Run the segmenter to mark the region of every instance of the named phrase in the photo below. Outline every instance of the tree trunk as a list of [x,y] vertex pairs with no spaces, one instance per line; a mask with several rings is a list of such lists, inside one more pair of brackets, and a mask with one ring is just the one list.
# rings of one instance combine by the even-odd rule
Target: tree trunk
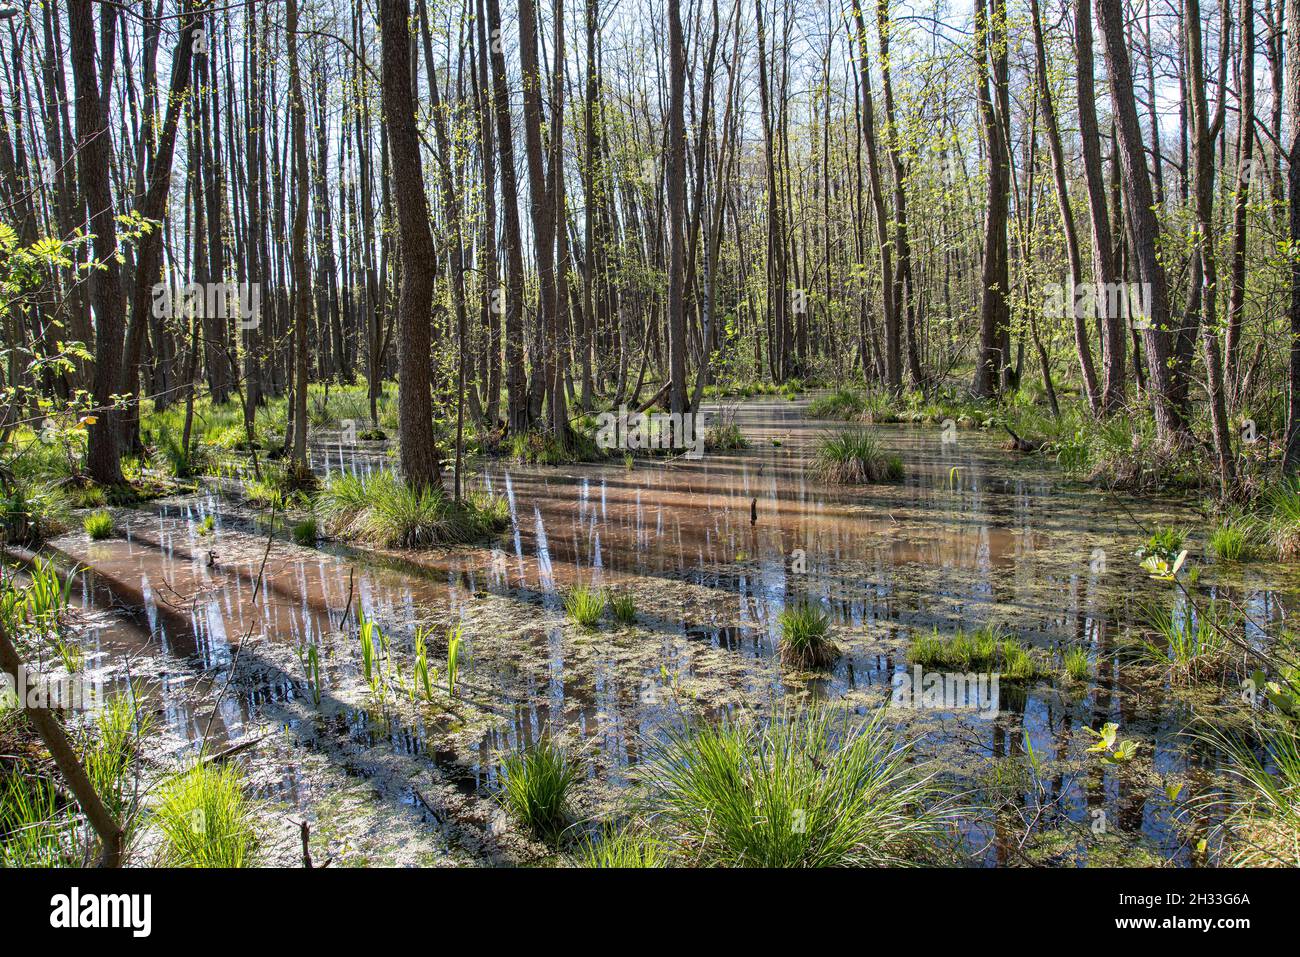
[[294,175],[295,189],[291,245],[292,301],[294,357],[292,470],[299,481],[304,481],[309,473],[307,457],[307,402],[309,368],[308,333],[311,286],[307,260],[308,168],[306,141],[306,115],[299,72],[298,44],[298,0],[286,0],[286,27],[289,79],[289,91],[295,171]]
[[439,463],[434,441],[431,392],[431,315],[435,258],[422,171],[411,76],[408,0],[381,0],[382,64],[382,96],[394,188],[400,199],[396,204],[401,275],[398,297],[399,379],[399,437],[402,472],[408,486],[419,489],[441,486]]
[[1101,31],[1116,123],[1131,251],[1141,285],[1142,297],[1150,307],[1139,319],[1146,351],[1149,386],[1159,438],[1166,446],[1185,446],[1190,438],[1183,409],[1176,399],[1170,333],[1171,313],[1166,275],[1158,254],[1159,226],[1154,210],[1154,201],[1134,95],[1121,0],[1098,0],[1097,17]]
[[[68,11],[72,65],[76,98],[77,156],[81,187],[89,213],[90,232],[94,235],[93,252],[97,265],[90,278],[91,299],[95,315],[95,363],[93,385],[96,421],[88,426],[87,470],[92,479],[104,485],[122,484],[118,417],[112,398],[121,381],[125,308],[119,268],[114,206],[110,185],[112,158],[111,137],[96,68],[95,34],[90,0],[69,0]],[[106,41],[109,64],[113,58],[111,41]]]

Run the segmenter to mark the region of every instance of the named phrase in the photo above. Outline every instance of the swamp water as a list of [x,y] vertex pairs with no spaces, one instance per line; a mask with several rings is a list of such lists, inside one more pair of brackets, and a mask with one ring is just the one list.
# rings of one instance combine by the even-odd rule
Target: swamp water
[[[1090,678],[1079,684],[1054,678],[1000,687],[996,718],[967,709],[891,707],[889,718],[975,810],[961,822],[961,841],[975,863],[1186,863],[1217,818],[1195,802],[1225,785],[1215,753],[1185,734],[1207,707],[1231,703],[1232,694],[1185,691],[1130,665],[1120,651],[1146,602],[1174,603],[1170,586],[1148,580],[1132,554],[1155,525],[1204,526],[1196,511],[1174,502],[1154,504],[1067,482],[1050,460],[1003,451],[994,434],[962,429],[947,443],[939,426],[878,426],[873,430],[906,466],[901,483],[857,488],[826,487],[804,474],[817,435],[836,424],[805,419],[806,401],[760,399],[727,406],[751,447],[737,452],[553,468],[488,462],[470,481],[508,498],[512,525],[494,543],[417,552],[382,551],[334,541],[313,550],[290,543],[281,519],[269,538],[267,518],[217,491],[115,510],[119,537],[94,543],[78,530],[49,543],[55,552],[87,569],[79,585],[88,676],[110,689],[133,681],[159,718],[150,756],[160,769],[199,750],[234,748],[262,806],[267,862],[294,864],[300,853],[298,821],[309,821],[317,863],[454,865],[544,861],[547,851],[515,830],[494,801],[501,757],[548,734],[566,745],[584,770],[574,801],[585,818],[607,818],[621,810],[647,746],[670,725],[820,701],[868,714],[888,702],[914,634],[998,624],[1013,632],[1055,671],[1067,646],[1088,649]],[[1247,610],[1247,630],[1273,632],[1295,605],[1298,582],[1285,566],[1205,564],[1196,538],[1189,545],[1206,581]],[[842,657],[826,673],[802,674],[782,665],[778,651],[780,610],[807,598],[829,611]],[[563,593],[577,582],[633,593],[638,622],[583,629],[564,616]],[[362,678],[356,611],[382,625],[401,673],[379,697]],[[1082,729],[1111,721],[1140,746],[1134,762],[1115,768],[1084,752],[1094,741]],[[320,472],[388,467],[382,444],[365,451],[324,443],[312,451]],[[410,698],[413,633],[429,626],[430,663],[442,672],[433,702]],[[456,623],[465,635],[456,695],[446,695],[446,633]],[[306,647],[319,650],[320,682],[308,681]],[[1024,822],[1037,815],[1041,832],[1024,841]],[[1028,776],[1027,746],[1040,770]]]

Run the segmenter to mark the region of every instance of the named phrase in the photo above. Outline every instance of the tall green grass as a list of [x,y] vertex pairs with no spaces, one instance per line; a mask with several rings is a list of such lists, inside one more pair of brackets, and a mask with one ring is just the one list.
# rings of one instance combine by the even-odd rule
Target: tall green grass
[[1067,650],[1063,657],[1063,672],[1068,679],[1075,682],[1083,682],[1088,679],[1090,671],[1090,664],[1087,650],[1081,647],[1074,647]]
[[661,840],[651,832],[631,827],[615,830],[609,829],[597,839],[588,839],[582,846],[577,856],[579,865],[590,868],[634,869],[665,867],[669,862],[669,855]]
[[20,762],[8,767],[6,773],[0,777],[0,867],[74,867],[83,863],[77,825],[74,817],[68,814],[54,780],[30,764]]
[[1228,520],[1217,525],[1211,532],[1209,539],[1210,550],[1217,559],[1229,562],[1240,562],[1250,557],[1251,548],[1248,530],[1241,525]]
[[609,600],[609,606],[615,619],[619,624],[628,625],[635,623],[637,619],[636,601],[634,595],[629,592],[618,592],[610,595]]
[[91,540],[103,540],[112,536],[114,529],[114,519],[109,512],[101,510],[92,513],[83,519],[83,528]]
[[604,589],[579,584],[574,586],[565,598],[564,603],[566,612],[570,619],[584,628],[594,628],[598,623],[607,605],[607,594]]
[[1028,681],[1046,675],[1046,669],[1028,646],[1006,631],[996,626],[986,625],[970,632],[960,629],[950,639],[942,636],[937,629],[928,634],[922,633],[914,636],[910,651],[910,660],[925,667],[959,671],[997,671],[1002,678],[1013,681]]
[[795,667],[808,668],[824,668],[834,663],[840,657],[840,650],[829,637],[830,617],[818,607],[810,603],[804,602],[787,607],[780,612],[777,619],[781,634],[779,649],[783,661]]
[[903,474],[902,460],[899,456],[885,452],[872,432],[859,428],[851,428],[842,431],[824,433],[818,440],[812,464],[812,471],[823,480],[835,484],[867,484],[900,480]]
[[1300,558],[1300,478],[1293,477],[1282,481],[1267,490],[1263,498],[1263,507],[1258,517],[1265,538],[1282,561],[1293,561]]
[[1274,716],[1256,727],[1257,744],[1218,728],[1197,732],[1199,739],[1220,749],[1227,760],[1227,771],[1239,784],[1241,790],[1222,799],[1228,812],[1225,829],[1235,838],[1227,853],[1227,863],[1239,866],[1267,866],[1300,867],[1300,735],[1293,720],[1280,716]]
[[569,824],[571,790],[578,780],[578,770],[565,751],[548,739],[529,748],[508,755],[501,764],[501,799],[508,812],[521,824],[538,836],[548,840],[556,840]]
[[647,807],[654,809],[665,840],[686,863],[705,866],[786,867],[890,866],[912,864],[938,857],[947,843],[950,817],[929,765],[916,761],[909,745],[897,742],[881,708],[865,724],[834,720],[828,710],[784,712],[766,723],[735,721],[671,731],[666,741],[651,750],[651,761],[642,772]]
[[156,821],[164,837],[159,859],[165,866],[203,868],[239,868],[256,864],[259,842],[254,825],[254,807],[244,796],[238,773],[234,767],[208,763],[199,765],[172,778],[161,790],[155,810]]
[[866,407],[864,396],[860,391],[852,389],[840,389],[812,399],[807,408],[806,414],[809,418],[850,420],[857,417]]
[[330,534],[388,547],[419,548],[441,544],[469,542],[482,538],[502,529],[509,520],[504,503],[483,495],[466,497],[460,504],[454,503],[441,488],[414,489],[389,471],[366,476],[340,475],[333,478],[316,496],[316,511]]
[[1145,630],[1139,648],[1139,658],[1146,663],[1166,668],[1174,679],[1188,681],[1221,676],[1231,659],[1231,645],[1225,632],[1235,624],[1235,616],[1229,608],[1212,599],[1195,608],[1182,601],[1171,607],[1149,604],[1143,608],[1142,615]]

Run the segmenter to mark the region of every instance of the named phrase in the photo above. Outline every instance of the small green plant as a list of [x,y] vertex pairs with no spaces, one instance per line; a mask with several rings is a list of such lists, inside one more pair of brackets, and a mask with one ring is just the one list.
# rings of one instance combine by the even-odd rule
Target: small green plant
[[851,389],[842,389],[820,396],[809,403],[805,414],[810,418],[851,420],[858,417],[866,407],[866,402],[862,393]]
[[101,540],[109,538],[114,532],[114,519],[109,512],[101,510],[92,513],[83,519],[83,527],[88,536],[93,540]]
[[1228,856],[1228,863],[1238,866],[1300,866],[1300,777],[1300,738],[1291,717],[1275,715],[1256,724],[1250,739],[1212,726],[1196,735],[1199,739],[1220,749],[1227,759],[1227,770],[1239,783],[1239,792],[1224,799],[1227,813],[1226,827],[1239,838]]
[[1212,598],[1199,607],[1187,602],[1180,602],[1171,608],[1158,605],[1145,606],[1142,613],[1147,634],[1142,637],[1138,657],[1146,663],[1168,668],[1173,679],[1188,681],[1205,676],[1219,676],[1230,659],[1230,646],[1225,631],[1232,626],[1234,615]]
[[705,449],[709,451],[733,451],[742,450],[749,447],[749,443],[740,429],[734,422],[725,422],[707,429],[705,437]]
[[210,536],[213,532],[215,527],[215,516],[209,513],[197,524],[197,535],[204,537]]
[[154,723],[153,713],[140,705],[137,689],[133,683],[126,691],[109,697],[104,706],[96,715],[83,760],[87,774],[101,799],[126,830],[123,843],[128,844],[136,819],[134,806],[137,796],[135,771],[138,742],[151,733]]
[[628,625],[635,623],[637,616],[635,597],[629,592],[618,592],[609,597],[609,606],[616,621],[621,624]]
[[624,468],[629,471],[633,470],[635,465],[635,459],[631,452],[625,452],[623,458]]
[[455,695],[459,674],[459,664],[462,645],[462,626],[458,623],[448,631],[448,641],[447,664],[448,688],[449,695]]
[[568,617],[583,628],[593,628],[597,626],[607,604],[607,594],[603,589],[579,584],[574,586],[565,598],[564,606]]
[[599,839],[588,839],[583,845],[578,855],[578,861],[581,866],[589,868],[611,868],[620,869],[665,867],[668,863],[668,854],[661,839],[649,831],[628,826],[617,830],[607,829]]
[[161,790],[156,811],[157,822],[164,836],[160,857],[163,865],[177,867],[228,868],[246,867],[255,863],[258,841],[253,824],[253,807],[244,796],[237,771],[232,766],[203,763],[173,778]]
[[79,867],[76,821],[62,810],[59,789],[52,778],[41,773],[24,761],[7,767],[4,775],[0,777],[0,833],[6,836],[0,842],[0,867]]
[[791,666],[803,668],[824,668],[834,663],[840,657],[840,650],[829,637],[830,617],[818,607],[810,603],[802,602],[783,609],[778,616],[778,623],[781,633],[779,648],[783,661]]
[[1228,522],[1216,526],[1211,533],[1209,539],[1210,550],[1217,559],[1228,562],[1239,562],[1249,557],[1250,551],[1249,539],[1245,529],[1238,525]]
[[292,526],[292,536],[295,543],[305,547],[313,547],[316,543],[318,537],[316,520],[314,516],[310,516]]
[[364,677],[372,692],[378,694],[382,688],[381,658],[380,653],[386,641],[383,631],[377,623],[365,616],[364,612],[359,611],[359,639],[362,653]]
[[1293,561],[1300,557],[1300,478],[1292,477],[1281,482],[1269,489],[1264,496],[1264,503],[1259,519],[1264,537],[1282,561]]
[[440,544],[468,542],[483,538],[505,527],[509,520],[508,504],[504,499],[475,492],[457,504],[439,487],[413,488],[387,470],[367,476],[340,475],[333,478],[315,497],[316,513],[329,534],[394,548],[422,548]]
[[1075,647],[1067,650],[1063,657],[1063,671],[1068,679],[1075,682],[1084,682],[1088,678],[1090,665],[1087,651],[1081,647]]
[[521,824],[538,836],[553,841],[562,833],[568,822],[569,793],[578,780],[578,771],[563,749],[547,739],[530,748],[508,755],[501,764],[502,784],[501,796],[506,809]]
[[836,484],[867,484],[900,480],[903,474],[903,464],[899,456],[885,452],[873,433],[863,428],[850,428],[842,431],[824,433],[818,440],[812,464],[812,471],[825,481]]
[[1162,559],[1167,563],[1173,563],[1183,549],[1186,535],[1182,530],[1171,527],[1160,526],[1150,535],[1145,543],[1137,549],[1136,556],[1140,561],[1152,556]]
[[315,643],[308,643],[305,648],[299,650],[299,658],[305,672],[309,689],[314,706],[319,708],[321,703],[321,678],[319,649]]
[[30,581],[25,587],[18,587],[12,575],[0,575],[0,620],[14,633],[25,633],[34,637],[56,639],[60,636],[60,622],[69,604],[71,590],[76,574],[75,569],[61,581],[54,560],[37,556],[28,573]]
[[909,656],[912,661],[925,667],[958,671],[998,671],[1002,678],[1009,681],[1027,681],[1043,676],[1044,669],[1027,645],[997,626],[985,625],[971,632],[959,629],[951,639],[945,639],[936,629],[928,634],[918,634],[913,639]]
[[1125,740],[1117,745],[1118,724],[1109,721],[1098,731],[1084,725],[1083,730],[1095,739],[1096,743],[1087,749],[1087,753],[1099,755],[1104,763],[1114,765],[1127,763],[1132,760],[1138,749],[1138,743],[1131,740]]
[[1012,681],[1028,681],[1041,675],[1041,669],[1027,647],[1017,639],[1009,637],[1003,640],[999,646],[1001,676]]
[[424,626],[417,626],[414,641],[415,662],[412,686],[412,701],[417,690],[421,693],[426,701],[432,700],[433,693],[432,688],[433,677],[431,673],[428,661],[427,640],[429,632]]
[[1278,680],[1271,680],[1264,671],[1257,669],[1243,682],[1243,691],[1252,700],[1264,699],[1271,703],[1277,711],[1293,719],[1300,718],[1300,668],[1286,667]]
[[84,655],[80,647],[75,641],[68,638],[60,632],[56,632],[53,636],[55,652],[69,674],[79,672],[84,662]]

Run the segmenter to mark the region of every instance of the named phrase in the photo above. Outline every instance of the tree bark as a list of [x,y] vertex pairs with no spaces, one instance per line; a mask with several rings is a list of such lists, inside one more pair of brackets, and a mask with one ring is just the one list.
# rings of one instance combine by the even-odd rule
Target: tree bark
[[[121,383],[124,342],[125,306],[119,268],[114,205],[110,183],[112,158],[111,136],[96,68],[95,36],[90,0],[68,0],[68,14],[76,106],[78,170],[89,217],[96,267],[90,279],[91,299],[95,316],[95,365],[92,384],[96,421],[88,426],[87,470],[91,478],[102,485],[122,484],[118,416],[112,397]],[[109,63],[113,58],[111,41],[106,40]]]
[[432,304],[435,256],[424,184],[412,90],[408,0],[381,0],[382,64],[382,96],[394,188],[400,199],[396,204],[401,278],[398,296],[399,380],[399,434],[401,465],[406,484],[417,489],[442,486],[433,430],[430,371],[432,336],[430,319]]

